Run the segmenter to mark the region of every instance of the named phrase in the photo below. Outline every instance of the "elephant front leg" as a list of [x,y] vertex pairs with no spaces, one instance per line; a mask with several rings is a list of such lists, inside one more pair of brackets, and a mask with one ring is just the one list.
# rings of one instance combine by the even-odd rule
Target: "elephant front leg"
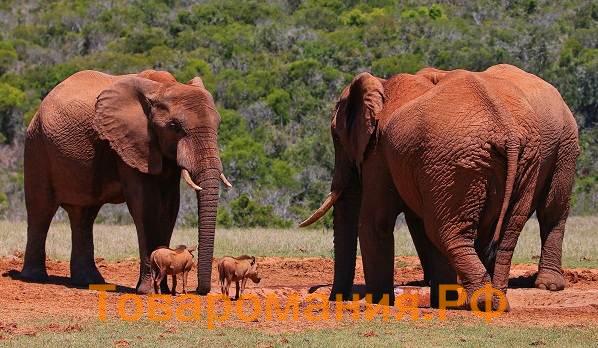
[[[137,231],[139,250],[140,265],[139,268],[139,278],[136,287],[137,294],[151,294],[153,290],[150,261],[151,252],[158,246],[151,238],[152,230],[150,227],[146,227],[145,223],[134,217],[139,215],[134,213],[134,209],[129,208],[134,219]],[[158,282],[160,285],[160,293],[171,293],[167,286],[167,276],[160,278]]]
[[68,214],[70,222],[72,234],[72,245],[70,265],[71,282],[77,285],[100,284],[106,282],[96,267],[94,258],[93,225],[94,221],[100,208],[99,206],[93,207],[85,207],[69,206],[65,205],[64,207]]
[[334,276],[332,288],[330,295],[330,300],[335,301],[339,296],[343,301],[351,300],[353,295],[352,291],[355,273],[355,267],[357,247],[357,241],[360,203],[361,195],[359,188],[352,187],[345,190],[335,205],[334,210]]
[[[162,176],[151,176],[143,174],[121,163],[119,173],[125,182],[123,186],[126,202],[136,227],[139,246],[140,268],[140,276],[136,287],[137,293],[148,294],[153,292],[149,256],[158,246],[169,246],[170,240],[178,212],[179,206],[179,177],[173,174]],[[165,294],[170,292],[165,277],[160,283],[160,287]]]
[[392,305],[394,304],[394,236],[391,228],[383,228],[381,226],[377,227],[363,227],[360,231],[359,237],[366,288],[366,297],[370,294],[372,303],[378,303]]
[[420,219],[414,214],[410,212],[405,212],[405,219],[417,253],[419,258],[424,276],[424,283],[429,285],[434,272],[431,263],[430,249],[432,246],[425,233],[425,229],[422,220]]
[[371,302],[385,304],[387,298],[389,306],[394,304],[394,227],[399,211],[399,197],[391,183],[385,184],[379,180],[368,180],[364,177],[363,199],[360,211],[359,228],[359,237],[366,287],[366,296],[371,294]]

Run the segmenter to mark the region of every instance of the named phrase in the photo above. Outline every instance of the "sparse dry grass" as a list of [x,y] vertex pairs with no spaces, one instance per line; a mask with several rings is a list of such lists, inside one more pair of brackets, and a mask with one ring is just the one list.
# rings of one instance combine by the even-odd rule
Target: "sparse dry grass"
[[194,323],[162,323],[143,320],[134,322],[114,321],[84,323],[82,331],[60,332],[43,332],[33,336],[21,336],[6,342],[13,347],[37,347],[60,346],[94,347],[103,346],[128,347],[153,347],[158,344],[164,347],[209,346],[270,347],[370,347],[403,346],[408,347],[421,346],[423,342],[432,347],[454,346],[477,347],[502,347],[531,346],[560,347],[566,346],[583,347],[594,346],[598,329],[591,327],[557,327],[547,330],[543,327],[525,326],[502,326],[483,323],[471,324],[456,322],[441,323],[436,321],[424,321],[414,322],[388,320],[359,321],[334,328],[311,329],[297,332],[276,333],[250,328],[231,329],[218,327],[212,330],[206,329],[204,325]]
[[[333,257],[332,230],[314,230],[294,229],[282,230],[258,229],[218,229],[215,246],[215,256],[247,254],[264,256],[307,257]],[[571,217],[568,221],[564,244],[563,259],[565,267],[598,267],[598,217]],[[96,256],[110,260],[114,260],[138,257],[137,241],[134,225],[96,225],[94,237]],[[537,221],[532,219],[528,223],[521,235],[514,257],[514,263],[536,263],[540,252],[540,241]],[[0,256],[9,255],[17,251],[23,251],[26,243],[26,222],[16,222],[0,221]],[[48,257],[58,259],[69,259],[71,246],[70,229],[69,225],[64,223],[53,223],[48,236],[47,247]],[[399,226],[395,234],[395,249],[397,255],[416,255],[411,238],[404,224]],[[171,245],[182,244],[194,245],[197,241],[197,230],[192,228],[177,228],[174,233]]]

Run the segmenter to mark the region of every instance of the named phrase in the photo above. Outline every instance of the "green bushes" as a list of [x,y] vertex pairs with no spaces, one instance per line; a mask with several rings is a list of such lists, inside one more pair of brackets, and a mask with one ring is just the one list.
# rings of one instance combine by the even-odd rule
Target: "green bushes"
[[15,119],[14,114],[21,110],[24,105],[26,98],[25,93],[19,89],[8,84],[0,82],[0,143],[10,142],[14,137],[16,132],[21,129],[18,122]]
[[292,222],[287,220],[282,219],[274,214],[272,206],[266,205],[262,205],[250,199],[247,194],[243,194],[229,203],[229,209],[220,209],[217,218],[218,224],[224,227],[242,227],[246,228],[267,226],[272,227],[288,228],[292,226]]
[[[219,138],[224,169],[236,188],[223,194],[218,223],[227,226],[286,226],[307,216],[328,192],[333,164],[333,151],[329,131],[330,113],[337,96],[355,74],[366,70],[385,78],[401,72],[414,72],[425,66],[482,70],[495,63],[511,63],[540,76],[557,87],[574,113],[582,130],[582,148],[572,210],[576,215],[598,212],[596,124],[598,120],[598,4],[581,0],[550,2],[531,0],[500,2],[481,0],[456,5],[446,2],[379,0],[372,1],[310,0],[252,1],[210,0],[201,3],[167,0],[118,0],[114,1],[56,0],[49,4],[13,1],[0,5],[3,32],[0,36],[0,141],[20,146],[19,137],[42,99],[54,86],[74,72],[84,69],[94,69],[116,74],[129,73],[151,68],[168,70],[184,83],[198,74],[215,97],[222,119]],[[1,197],[2,214],[9,215],[23,209],[22,190],[16,186]],[[196,223],[190,197],[182,204],[181,223]],[[21,171],[20,161],[13,161],[10,168],[0,168],[0,179]],[[332,226],[328,215],[319,226]]]

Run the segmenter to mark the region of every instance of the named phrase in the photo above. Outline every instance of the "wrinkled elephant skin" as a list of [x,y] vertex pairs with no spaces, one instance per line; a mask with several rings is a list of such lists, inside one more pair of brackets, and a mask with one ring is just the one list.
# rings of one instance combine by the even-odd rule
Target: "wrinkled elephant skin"
[[72,231],[71,280],[77,284],[102,283],[103,279],[94,262],[93,223],[102,204],[126,202],[137,229],[140,259],[140,275],[137,287],[139,293],[152,293],[149,256],[160,245],[169,245],[179,207],[179,186],[182,171],[187,182],[197,191],[199,223],[198,267],[199,293],[209,293],[216,215],[222,168],[218,152],[217,135],[220,119],[212,97],[198,77],[183,85],[167,72],[149,70],[136,74],[115,76],[93,71],[82,71],[74,74],[59,84],[45,97],[27,130],[24,159],[26,204],[28,215],[27,243],[22,278],[41,280],[47,277],[45,265],[45,242],[50,222],[58,207],[63,207],[68,213]]
[[[562,242],[577,158],[579,152],[577,126],[569,109],[556,89],[541,79],[510,65],[497,65],[483,72],[447,71],[426,68],[414,75],[400,74],[384,80],[365,73],[359,74],[343,91],[332,119],[331,129],[335,148],[335,168],[331,186],[334,208],[335,275],[331,299],[337,294],[347,297],[353,283],[356,239],[360,242],[367,291],[374,294],[375,302],[387,293],[393,300],[393,231],[397,215],[403,212],[423,267],[426,280],[435,290],[440,283],[455,283],[458,274],[469,296],[487,283],[506,292],[512,256],[519,234],[527,220],[536,211],[540,226],[542,249],[536,286],[552,290],[562,289],[565,285],[561,267]],[[314,222],[332,205],[329,199],[304,225]]]

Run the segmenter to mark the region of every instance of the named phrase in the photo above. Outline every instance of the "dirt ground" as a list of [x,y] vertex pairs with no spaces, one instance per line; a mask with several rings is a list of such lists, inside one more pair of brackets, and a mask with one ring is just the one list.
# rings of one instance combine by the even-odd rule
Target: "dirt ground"
[[[84,323],[98,318],[98,292],[72,287],[69,282],[69,262],[48,260],[47,264],[50,280],[46,283],[28,283],[17,279],[22,265],[22,258],[18,255],[0,259],[0,339],[17,335],[30,335],[40,331],[55,331],[66,332],[83,329]],[[512,311],[493,319],[498,324],[511,325],[595,327],[598,323],[598,269],[568,269],[565,273],[569,285],[564,291],[552,292],[532,288],[537,265],[515,265],[511,272],[510,289],[507,294]],[[317,258],[288,258],[269,257],[257,259],[262,280],[260,284],[248,283],[247,292],[263,297],[270,292],[278,295],[282,304],[286,301],[284,296],[294,293],[304,296],[314,292],[328,295],[333,272],[333,260]],[[420,286],[423,274],[417,257],[397,257],[395,275],[396,293],[417,293],[419,297],[419,312],[424,317],[437,317],[439,310],[429,309],[429,288]],[[96,263],[107,282],[118,285],[116,292],[107,294],[107,317],[117,317],[116,306],[118,296],[124,293],[133,293],[138,274],[138,264],[135,259],[112,263],[97,258]],[[263,329],[269,331],[295,331],[313,327],[331,327],[337,325],[347,325],[347,321],[334,321],[335,311],[331,303],[331,320],[312,322],[305,321],[281,323],[277,321],[257,320],[249,323],[233,320],[225,324]],[[448,320],[469,321],[482,320],[468,311],[452,310],[448,314]],[[355,284],[363,284],[363,273],[359,259]],[[212,283],[212,293],[219,293],[217,273],[214,269]],[[193,272],[189,277],[189,290],[196,288],[196,277]],[[27,325],[32,317],[49,324],[37,325]],[[361,307],[362,315],[366,306],[362,301]],[[179,293],[183,284],[179,281]]]

